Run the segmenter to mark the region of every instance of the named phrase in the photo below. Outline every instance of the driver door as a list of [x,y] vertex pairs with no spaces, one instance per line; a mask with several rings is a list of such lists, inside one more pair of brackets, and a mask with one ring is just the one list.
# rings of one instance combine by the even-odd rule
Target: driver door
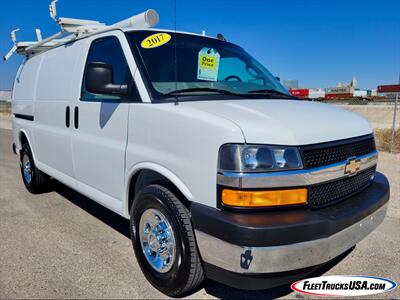
[[121,212],[123,207],[122,202],[124,190],[125,172],[125,152],[127,144],[129,109],[130,103],[140,101],[132,76],[133,72],[128,66],[124,50],[120,40],[126,41],[124,46],[128,47],[124,34],[117,31],[114,35],[109,33],[105,36],[91,40],[84,69],[91,63],[100,62],[112,65],[114,84],[126,84],[132,88],[128,96],[114,96],[90,93],[85,88],[85,71],[82,79],[80,97],[76,99],[73,112],[74,116],[74,133],[72,144],[75,175],[79,190],[114,211]]

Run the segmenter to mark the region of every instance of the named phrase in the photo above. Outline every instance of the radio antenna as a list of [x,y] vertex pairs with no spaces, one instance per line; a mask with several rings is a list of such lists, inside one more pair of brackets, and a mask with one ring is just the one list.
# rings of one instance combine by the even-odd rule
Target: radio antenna
[[[178,77],[178,73],[177,56],[177,20],[176,22],[177,16],[177,2],[178,1],[174,0],[174,63],[175,87],[175,91],[177,91],[178,89],[178,80],[177,82]],[[179,103],[179,98],[177,93],[175,92],[175,105],[178,105]]]

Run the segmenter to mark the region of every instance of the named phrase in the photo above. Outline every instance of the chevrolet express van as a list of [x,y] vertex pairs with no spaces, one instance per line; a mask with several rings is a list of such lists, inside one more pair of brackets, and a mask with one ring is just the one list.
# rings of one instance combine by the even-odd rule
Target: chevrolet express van
[[371,232],[384,220],[389,196],[389,185],[385,176],[375,170],[378,156],[372,130],[366,120],[354,113],[326,104],[303,101],[293,98],[274,76],[241,47],[221,39],[187,33],[155,29],[122,27],[106,29],[44,51],[31,52],[21,66],[15,78],[12,101],[14,150],[19,155],[23,183],[31,193],[40,193],[52,177],[129,220],[133,248],[142,271],[153,286],[169,296],[181,296],[196,290],[206,277],[234,287],[246,289],[263,289],[291,282],[303,277],[350,249]]

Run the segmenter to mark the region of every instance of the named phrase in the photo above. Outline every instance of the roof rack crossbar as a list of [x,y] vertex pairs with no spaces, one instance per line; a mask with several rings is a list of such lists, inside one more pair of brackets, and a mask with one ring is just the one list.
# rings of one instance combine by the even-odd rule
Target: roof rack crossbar
[[65,32],[63,31],[61,31],[45,39],[43,39],[40,41],[39,41],[33,45],[26,48],[25,50],[26,52],[34,50],[34,49],[39,47],[61,36],[65,35]]
[[38,29],[35,29],[36,34],[37,38],[38,41],[42,41],[43,40],[41,30],[37,28]]
[[[93,20],[78,19],[61,17],[57,19],[56,4],[57,0],[53,0],[49,6],[50,17],[61,27],[61,31],[43,39],[40,29],[36,29],[37,42],[17,42],[16,36],[15,32],[20,29],[16,29],[11,32],[11,38],[14,45],[3,58],[6,61],[15,53],[28,56],[35,53],[46,51],[57,46],[70,42],[82,37],[97,33],[103,30],[110,29],[128,27],[144,28],[156,26],[159,21],[159,15],[155,10],[150,9],[142,13],[108,26],[106,24]],[[58,38],[65,36],[67,36],[61,39]]]
[[18,46],[14,45],[13,46],[5,56],[4,54],[3,60],[6,61],[17,51],[17,47]]

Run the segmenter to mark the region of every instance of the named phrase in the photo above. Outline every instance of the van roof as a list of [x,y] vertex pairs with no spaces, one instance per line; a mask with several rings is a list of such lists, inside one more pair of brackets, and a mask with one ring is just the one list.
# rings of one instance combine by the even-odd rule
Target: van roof
[[155,28],[150,28],[142,27],[144,28],[124,27],[114,27],[112,28],[104,28],[104,30],[99,30],[89,35],[85,35],[64,43],[59,44],[44,50],[35,51],[28,54],[26,56],[28,59],[34,56],[36,56],[52,50],[59,47],[71,42],[75,42],[81,40],[101,34],[114,31],[116,30],[124,32],[146,31],[153,32],[160,32],[177,33],[207,38],[214,39],[218,39],[215,37],[195,33],[169,29]]
[[125,27],[121,28],[116,28],[121,30],[124,32],[143,31],[147,31],[160,32],[158,31],[173,33],[178,33],[196,36],[206,37],[209,38],[216,39],[215,37],[189,32],[182,31],[176,30],[157,28],[144,28]]

